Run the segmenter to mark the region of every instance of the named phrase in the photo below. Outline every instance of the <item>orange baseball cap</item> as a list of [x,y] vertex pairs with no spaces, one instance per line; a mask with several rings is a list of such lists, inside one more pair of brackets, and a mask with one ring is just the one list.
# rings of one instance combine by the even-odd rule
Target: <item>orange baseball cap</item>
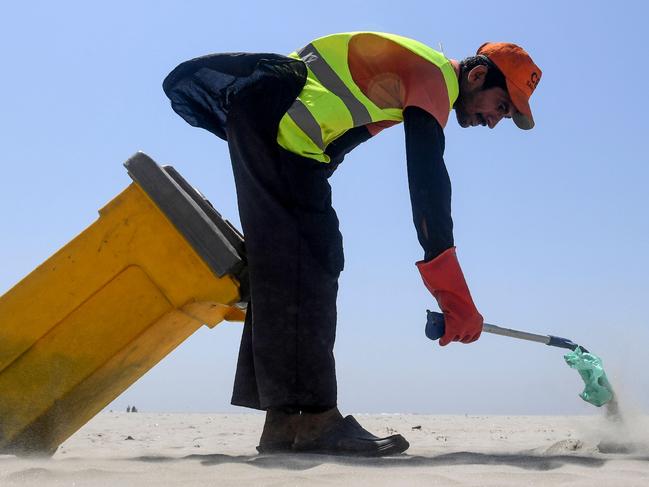
[[505,77],[509,95],[517,111],[513,116],[514,123],[521,129],[527,130],[534,127],[534,122],[529,104],[529,99],[541,79],[542,72],[523,48],[511,43],[497,43],[487,42],[478,49],[476,54],[485,56],[495,64]]

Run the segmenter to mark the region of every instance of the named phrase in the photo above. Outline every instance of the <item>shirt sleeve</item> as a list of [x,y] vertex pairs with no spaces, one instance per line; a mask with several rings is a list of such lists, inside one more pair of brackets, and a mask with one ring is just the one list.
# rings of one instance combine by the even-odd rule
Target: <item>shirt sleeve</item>
[[409,188],[413,214],[413,219],[419,241],[424,251],[424,260],[429,261],[454,245],[451,211],[451,182],[443,158],[445,139],[442,128],[434,116],[421,108],[410,106],[404,110],[404,122]]
[[324,153],[330,157],[332,166],[336,167],[343,162],[345,156],[360,144],[368,140],[372,135],[366,126],[359,126],[349,130],[328,145]]

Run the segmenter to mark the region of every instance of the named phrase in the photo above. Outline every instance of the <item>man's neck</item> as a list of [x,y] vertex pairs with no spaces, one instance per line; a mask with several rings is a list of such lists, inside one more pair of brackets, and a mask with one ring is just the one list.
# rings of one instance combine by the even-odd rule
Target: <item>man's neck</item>
[[449,59],[450,62],[454,69],[456,76],[458,79],[459,82],[461,70],[459,62],[453,59]]

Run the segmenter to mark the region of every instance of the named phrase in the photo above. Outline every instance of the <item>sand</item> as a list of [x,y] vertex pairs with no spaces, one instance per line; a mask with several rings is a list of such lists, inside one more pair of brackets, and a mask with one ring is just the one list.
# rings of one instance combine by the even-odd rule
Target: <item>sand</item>
[[292,486],[296,485],[429,486],[649,486],[649,417],[638,417],[615,426],[600,416],[444,416],[397,414],[374,415],[356,414],[357,420],[376,434],[385,435],[400,432],[410,441],[411,447],[406,454],[397,457],[378,459],[354,459],[315,455],[257,455],[254,450],[264,418],[259,414],[167,414],[107,412],[100,414],[62,445],[51,459],[23,459],[8,455],[0,456],[0,486],[201,486]]

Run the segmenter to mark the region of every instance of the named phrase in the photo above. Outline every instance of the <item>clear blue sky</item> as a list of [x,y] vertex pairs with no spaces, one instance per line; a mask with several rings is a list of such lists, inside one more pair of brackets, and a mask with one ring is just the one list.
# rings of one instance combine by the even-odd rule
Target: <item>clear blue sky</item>
[[[380,30],[408,36],[437,47],[441,41],[447,57],[462,59],[485,41],[512,41],[526,47],[544,74],[532,101],[537,127],[527,133],[504,121],[495,129],[460,129],[452,116],[446,129],[446,160],[453,184],[453,212],[458,253],[478,308],[491,323],[572,338],[601,356],[626,405],[649,409],[649,380],[644,361],[648,341],[649,247],[647,124],[649,109],[645,2],[476,2],[350,1],[309,2],[115,1],[107,2],[7,2],[0,9],[2,191],[0,195],[0,221],[2,225],[0,292],[5,291],[97,218],[97,210],[131,182],[121,163],[139,149],[161,162],[173,165],[208,197],[225,216],[238,224],[234,187],[225,143],[207,132],[189,126],[171,110],[160,86],[163,77],[180,62],[194,56],[223,51],[267,51],[287,53],[326,33],[354,30]],[[402,128],[397,125],[356,150],[333,177],[334,199],[345,240],[346,268],[341,278],[337,355],[340,404],[344,411],[519,414],[588,413],[593,409],[576,397],[582,386],[557,349],[487,335],[470,346],[454,345],[441,349],[423,336],[426,307],[435,307],[413,264],[423,256],[411,221]],[[241,326],[234,323],[200,331],[112,404],[117,409],[133,403],[144,410],[234,411],[229,402]]]

